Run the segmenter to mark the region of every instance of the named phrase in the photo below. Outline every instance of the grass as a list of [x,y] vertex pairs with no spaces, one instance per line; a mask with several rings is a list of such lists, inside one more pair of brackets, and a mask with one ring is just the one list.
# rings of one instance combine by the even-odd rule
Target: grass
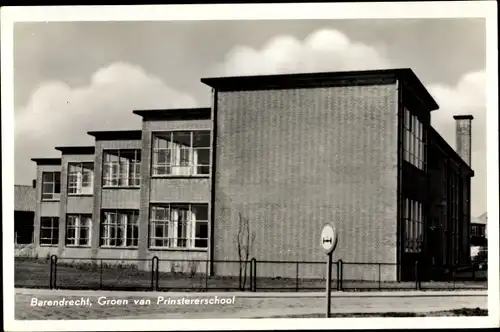
[[[152,271],[143,271],[134,266],[103,264],[102,269],[99,264],[75,264],[60,262],[57,265],[57,273],[56,280],[57,288],[76,289],[146,290],[152,289]],[[177,290],[175,291],[239,290],[239,277],[226,277],[218,276],[208,277],[202,274],[160,272],[158,276],[158,290],[162,291]],[[50,264],[48,260],[22,259],[15,259],[15,287],[36,288],[48,288],[50,281]],[[257,291],[281,291],[285,292],[306,291],[324,291],[326,279],[267,278],[258,277],[256,283]],[[343,290],[348,291],[415,290],[415,282],[387,282],[343,280]],[[487,281],[467,282],[457,282],[425,282],[421,284],[423,290],[474,289],[487,289]],[[336,290],[337,282],[332,280],[332,290]],[[247,278],[245,289],[249,289],[249,278]],[[153,284],[157,283],[154,277]]]
[[[447,317],[470,316],[488,316],[488,310],[484,309],[476,308],[462,308],[458,309],[443,311],[439,311],[418,313],[412,312],[397,312],[375,313],[332,313],[330,318],[347,318],[370,317]],[[289,315],[285,316],[265,317],[268,318],[323,318],[326,316],[323,314],[308,314],[304,315]]]

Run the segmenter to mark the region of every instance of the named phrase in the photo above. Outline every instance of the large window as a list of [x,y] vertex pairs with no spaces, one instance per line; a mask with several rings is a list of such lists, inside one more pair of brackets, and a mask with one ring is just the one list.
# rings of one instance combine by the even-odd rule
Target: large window
[[58,245],[59,229],[59,217],[41,217],[40,222],[40,245]]
[[408,253],[417,253],[421,252],[423,243],[423,231],[424,227],[423,212],[423,207],[421,203],[410,199],[405,199],[404,215],[405,235],[404,251]]
[[158,176],[191,176],[208,175],[210,168],[210,131],[178,131],[172,132],[156,133],[153,137],[153,155],[152,174]]
[[140,187],[140,172],[141,154],[140,150],[104,150],[103,177],[103,187]]
[[138,228],[139,210],[110,210],[108,211],[103,211],[101,225],[101,247],[138,247]]
[[70,163],[68,166],[68,195],[91,195],[93,192],[94,163]]
[[155,248],[207,248],[208,232],[208,204],[155,204],[151,206],[150,219],[150,247]]
[[458,196],[460,188],[459,179],[455,166],[452,170],[450,182],[451,184],[451,223],[451,247],[452,247],[450,261],[451,264],[455,264],[459,263],[460,241],[460,233],[459,198]]
[[66,228],[66,246],[90,246],[91,227],[92,221],[92,215],[67,215]]
[[449,176],[449,163],[445,161],[443,176],[442,175],[443,187],[443,200],[445,203],[443,207],[443,222],[441,226],[443,231],[442,236],[442,260],[444,265],[449,264],[449,253],[450,255],[449,240],[448,218],[449,216],[448,210],[449,202],[449,185],[450,181]]
[[405,107],[404,116],[404,159],[420,169],[425,170],[425,150],[424,127],[421,121],[407,109]]
[[42,200],[60,200],[60,172],[42,172]]

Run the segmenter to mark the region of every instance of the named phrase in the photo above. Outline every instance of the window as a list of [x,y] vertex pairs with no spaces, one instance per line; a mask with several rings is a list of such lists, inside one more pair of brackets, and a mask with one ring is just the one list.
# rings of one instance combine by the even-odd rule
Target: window
[[484,225],[472,225],[471,228],[471,235],[475,237],[485,237],[485,229]]
[[42,200],[60,200],[60,172],[42,172]]
[[59,217],[41,217],[40,224],[40,245],[58,245],[59,229]]
[[451,241],[450,264],[458,264],[460,257],[459,258],[460,246],[460,229],[459,206],[459,198],[458,196],[460,187],[458,174],[456,173],[457,171],[456,164],[452,169],[450,181],[451,185],[451,226]]
[[404,248],[406,253],[417,253],[421,252],[423,243],[423,231],[424,227],[423,214],[423,207],[422,203],[409,199],[405,199],[404,211],[403,220],[404,220],[405,238]]
[[68,215],[66,223],[66,246],[90,246],[90,239],[92,219],[92,215]]
[[197,248],[207,248],[208,238],[208,204],[156,204],[151,206],[150,217],[150,247],[155,248],[186,248],[190,249]]
[[404,145],[403,149],[404,159],[420,169],[425,170],[425,149],[424,128],[422,123],[417,116],[411,114],[409,110],[405,108],[404,111]]
[[443,222],[441,226],[443,230],[442,237],[442,256],[443,264],[445,265],[449,264],[449,255],[450,251],[448,238],[449,238],[448,224],[448,220],[449,212],[448,214],[449,200],[449,187],[450,183],[449,174],[449,163],[445,161],[442,175],[443,185],[443,199],[446,203],[443,207]]
[[141,154],[140,150],[104,150],[103,177],[103,187],[140,187],[140,172]]
[[103,211],[103,215],[101,225],[101,247],[114,247],[118,248],[123,247],[138,247],[138,228],[139,210],[114,210],[112,211]]
[[167,132],[154,134],[153,139],[153,153],[152,174],[158,176],[193,176],[208,175],[210,167],[210,131],[188,131],[186,132]]
[[68,195],[91,195],[93,192],[94,163],[70,163],[68,166]]

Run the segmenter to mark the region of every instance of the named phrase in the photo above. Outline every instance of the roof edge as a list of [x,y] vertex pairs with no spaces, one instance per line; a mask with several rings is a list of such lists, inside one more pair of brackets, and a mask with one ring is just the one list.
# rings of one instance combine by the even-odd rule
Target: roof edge
[[198,108],[187,108],[165,109],[134,110],[133,113],[140,116],[145,120],[196,120],[211,119],[211,107],[200,107]]
[[91,136],[95,137],[96,140],[142,140],[142,130],[110,130],[108,131],[88,131],[87,134]]
[[466,163],[458,153],[456,150],[454,150],[448,142],[431,126],[430,128],[431,130],[431,134],[438,138],[439,142],[437,143],[439,143],[438,147],[440,148],[444,147],[443,152],[447,154],[451,157],[458,161],[459,164],[467,169],[467,171],[471,172],[471,173],[472,178],[475,174],[475,173],[471,166]]
[[473,115],[455,115],[452,117],[456,120],[472,120],[474,119]]
[[201,78],[201,82],[211,87],[220,91],[233,91],[278,89],[309,88],[334,86],[367,85],[401,79],[414,88],[423,98],[425,102],[431,111],[439,109],[439,106],[419,79],[415,74],[411,68],[395,68],[391,69],[364,70],[356,71],[320,72],[271,75],[237,76],[205,78]]
[[95,147],[93,146],[61,146],[59,147],[55,147],[55,151],[56,150],[60,151],[63,155],[66,154],[73,154],[77,155],[94,154],[95,152]]
[[61,165],[62,159],[60,158],[32,158],[31,160],[39,165]]

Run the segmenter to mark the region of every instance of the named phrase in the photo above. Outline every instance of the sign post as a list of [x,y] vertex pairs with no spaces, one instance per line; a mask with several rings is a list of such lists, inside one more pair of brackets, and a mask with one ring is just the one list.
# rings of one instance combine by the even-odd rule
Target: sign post
[[332,258],[332,254],[336,247],[338,238],[337,233],[334,227],[330,224],[325,224],[321,232],[321,246],[324,251],[327,255],[327,260],[326,283],[326,317],[329,318],[331,309],[331,278]]

